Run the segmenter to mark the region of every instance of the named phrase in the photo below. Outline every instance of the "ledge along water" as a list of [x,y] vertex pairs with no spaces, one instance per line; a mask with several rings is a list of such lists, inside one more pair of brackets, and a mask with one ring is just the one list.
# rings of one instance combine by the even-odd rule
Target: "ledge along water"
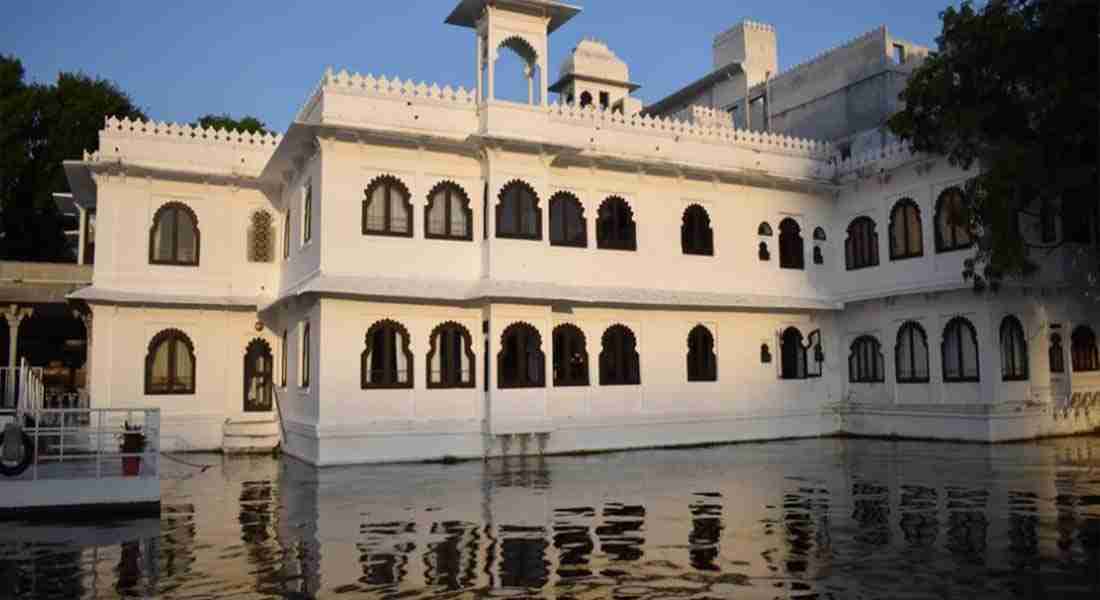
[[109,520],[87,523],[6,523],[0,534],[0,598],[63,598],[115,596],[440,597],[530,596],[586,598],[773,597],[838,598],[1096,598],[1100,592],[1100,437],[1078,437],[1004,445],[984,445],[853,439],[819,439],[699,448],[436,464],[381,465],[317,469],[288,458],[261,456],[191,456],[195,462],[215,464],[206,473],[172,462],[163,463],[161,520]]

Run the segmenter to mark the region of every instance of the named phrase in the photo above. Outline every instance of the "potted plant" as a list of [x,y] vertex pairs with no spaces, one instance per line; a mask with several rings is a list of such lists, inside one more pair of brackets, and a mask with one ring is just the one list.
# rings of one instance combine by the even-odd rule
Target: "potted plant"
[[[132,425],[125,421],[121,435],[120,452],[124,454],[139,454],[145,451],[146,439],[140,425]],[[122,456],[123,476],[136,476],[140,473],[141,460],[141,456]]]

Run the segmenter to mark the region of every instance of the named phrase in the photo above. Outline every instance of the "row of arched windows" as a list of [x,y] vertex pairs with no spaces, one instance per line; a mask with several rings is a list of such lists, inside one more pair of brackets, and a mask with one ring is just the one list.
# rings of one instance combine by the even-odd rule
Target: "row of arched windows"
[[[804,244],[801,233],[801,226],[792,218],[788,217],[779,222],[779,262],[781,268],[804,270]],[[815,243],[813,250],[813,263],[819,265],[824,263],[821,247],[818,243],[826,241],[825,231],[820,227],[816,227],[813,232],[813,239]],[[758,247],[758,258],[762,261],[770,261],[770,252],[766,241],[760,240]],[[771,225],[767,222],[761,222],[756,230],[759,237],[770,237],[774,234]]]
[[[937,199],[934,218],[936,251],[942,253],[968,248],[974,243],[969,225],[964,222],[965,196],[961,188],[953,186],[943,191]],[[923,239],[920,209],[911,198],[902,198],[893,205],[888,226],[890,260],[899,260],[923,256]],[[852,220],[847,229],[847,237],[845,241],[845,262],[847,270],[855,270],[879,265],[878,236],[874,220],[867,216],[859,216]]]
[[[941,356],[944,382],[975,382],[980,380],[979,349],[977,334],[973,324],[964,317],[955,317],[945,325],[941,342]],[[930,379],[928,342],[926,332],[920,324],[909,320],[898,330],[895,348],[895,376],[897,383],[928,383]],[[1002,320],[1000,327],[1001,375],[1003,381],[1023,381],[1029,378],[1027,339],[1022,323],[1015,316],[1009,315]],[[875,337],[862,334],[851,343],[849,358],[849,381],[855,383],[870,383],[883,382],[885,378],[881,345]],[[1100,370],[1095,335],[1089,326],[1081,325],[1076,328],[1071,336],[1073,369],[1078,372]],[[1049,351],[1051,372],[1063,372],[1065,365],[1061,337],[1057,332],[1051,335]]]

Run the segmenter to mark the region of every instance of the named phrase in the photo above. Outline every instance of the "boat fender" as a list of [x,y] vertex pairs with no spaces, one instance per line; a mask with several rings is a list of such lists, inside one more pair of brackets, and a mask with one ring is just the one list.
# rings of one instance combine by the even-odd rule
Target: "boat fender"
[[20,462],[23,457],[22,429],[17,423],[9,423],[5,425],[3,433],[3,447],[0,454],[5,462]]

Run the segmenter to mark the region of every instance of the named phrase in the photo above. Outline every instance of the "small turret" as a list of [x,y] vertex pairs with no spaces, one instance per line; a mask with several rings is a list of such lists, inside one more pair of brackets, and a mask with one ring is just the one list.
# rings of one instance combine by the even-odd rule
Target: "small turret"
[[559,79],[548,89],[559,94],[563,103],[576,103],[582,106],[596,105],[606,109],[620,110],[627,114],[633,114],[641,110],[641,101],[630,97],[630,93],[641,86],[629,81],[629,69],[626,63],[616,56],[604,42],[589,38],[582,41],[570,54],[563,63],[559,72]]

